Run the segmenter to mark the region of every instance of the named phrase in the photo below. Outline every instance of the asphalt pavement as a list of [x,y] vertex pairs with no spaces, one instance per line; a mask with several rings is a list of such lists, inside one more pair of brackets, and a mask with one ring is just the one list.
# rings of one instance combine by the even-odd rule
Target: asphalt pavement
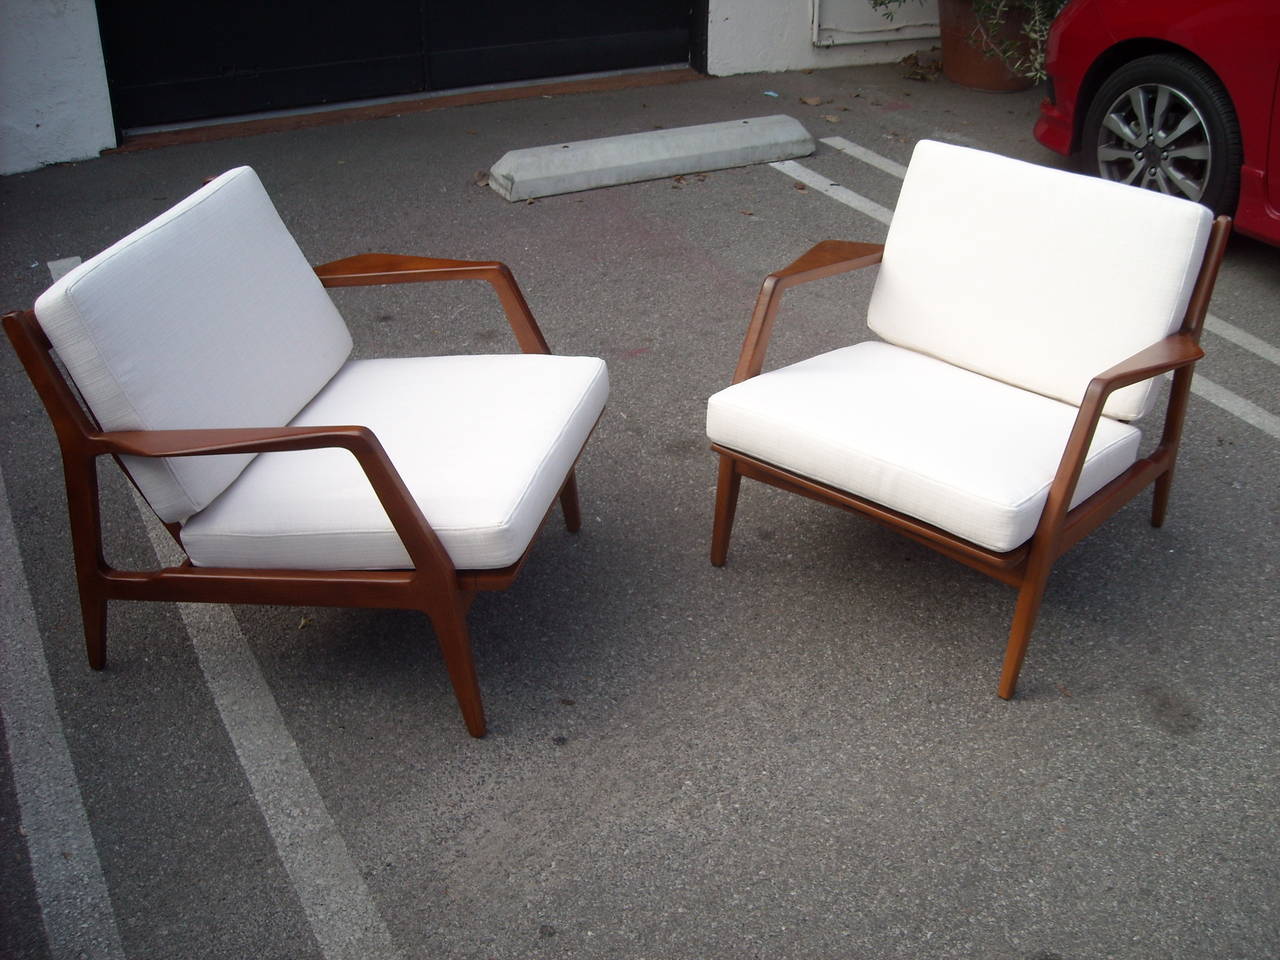
[[[822,239],[881,241],[913,143],[931,137],[1066,167],[1030,136],[1040,92],[987,95],[885,66],[731,78],[487,103],[109,156],[0,179],[0,306],[27,307],[50,280],[50,262],[92,255],[229,167],[252,164],[312,263],[370,251],[507,261],[555,352],[603,356],[611,369],[612,399],[578,469],[584,524],[576,536],[549,522],[514,588],[478,597],[469,621],[491,732],[481,741],[466,735],[427,621],[408,611],[112,604],[107,671],[91,672],[84,659],[57,449],[51,428],[12,351],[0,346],[0,556],[4,742],[0,770],[0,956],[19,958],[804,958],[1058,960],[1280,957],[1278,553],[1280,506],[1280,250],[1233,238],[1213,304],[1166,526],[1151,529],[1143,495],[1056,565],[1014,701],[995,697],[1013,591],[866,521],[751,482],[744,485],[728,566],[708,564],[715,463],[702,431],[706,397],[729,382],[760,280]],[[781,113],[794,115],[822,142],[801,175],[764,164],[510,204],[482,184],[483,172],[509,149]],[[361,357],[516,350],[494,298],[479,284],[335,291]],[[862,319],[874,275],[862,272],[788,293],[769,361],[779,365],[870,336]],[[147,566],[169,548],[112,464],[101,468],[109,555],[119,565]]]

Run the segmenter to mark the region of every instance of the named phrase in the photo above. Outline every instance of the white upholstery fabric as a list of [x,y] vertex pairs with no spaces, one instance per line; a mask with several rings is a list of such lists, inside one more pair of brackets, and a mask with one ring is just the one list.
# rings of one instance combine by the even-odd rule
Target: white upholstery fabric
[[[1089,380],[1111,366],[1174,331],[1180,323],[1203,255],[1212,217],[1204,206],[1154,192],[1050,169],[962,147],[921,140],[916,146],[893,218],[868,313],[869,326],[885,340],[1066,402],[1079,404]],[[1105,414],[1123,419],[1137,419],[1154,403],[1153,382],[1118,390],[1108,401]]]
[[[995,551],[1010,551],[1031,537],[1038,522],[1077,411],[1075,407],[999,382],[891,344],[867,341],[748,379],[710,397],[706,432],[714,442],[925,521]],[[1102,417],[1072,504],[1079,503],[1129,467],[1136,459],[1141,433],[1130,425]]]
[[[351,361],[299,416],[293,425],[365,425],[376,434],[458,569],[502,568],[523,555],[604,406],[609,386],[604,362],[594,358],[535,355],[499,355]],[[211,566],[334,569],[391,569],[409,567],[409,558],[357,462],[346,450],[328,450],[261,454],[218,500],[183,526],[182,541],[195,565]]]
[[[173,208],[67,274],[36,301],[36,315],[93,414],[105,430],[144,430],[283,425],[296,415],[344,363],[353,346],[347,328],[281,220],[253,170],[243,167],[227,172]],[[128,458],[128,469],[161,519],[178,522],[207,505],[236,478],[252,456],[160,459]]]

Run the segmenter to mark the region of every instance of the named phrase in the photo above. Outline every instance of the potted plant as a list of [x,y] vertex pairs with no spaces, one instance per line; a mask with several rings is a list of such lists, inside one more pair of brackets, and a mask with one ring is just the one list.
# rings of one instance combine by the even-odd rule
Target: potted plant
[[[1050,24],[1067,0],[938,0],[943,72],[952,81],[979,89],[996,91],[1024,89],[1044,77],[1044,49]],[[899,7],[910,0],[867,0],[889,20]]]

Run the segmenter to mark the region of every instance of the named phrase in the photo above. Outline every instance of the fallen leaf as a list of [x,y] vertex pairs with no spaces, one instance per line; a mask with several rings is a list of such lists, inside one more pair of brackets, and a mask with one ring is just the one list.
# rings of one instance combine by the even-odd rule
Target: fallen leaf
[[487,186],[489,183],[490,172],[482,170],[483,171],[477,171],[473,179],[474,185],[481,186]]
[[796,181],[793,185],[795,189],[803,192],[807,190],[807,185],[801,182]]
[[740,214],[747,216],[752,216],[754,212],[747,210],[740,210]]
[[304,629],[312,623],[311,618],[304,615],[300,619],[297,629],[300,630]]
[[907,79],[919,82],[928,82],[936,80],[941,72],[941,58],[940,53],[933,51],[920,51],[910,54],[898,62],[906,68],[903,76]]
[[812,106],[816,106],[820,105],[824,102],[822,98],[818,97],[801,97],[799,102]]
[[827,115],[822,115],[822,119],[830,123],[839,123],[840,119],[838,116],[829,114]]

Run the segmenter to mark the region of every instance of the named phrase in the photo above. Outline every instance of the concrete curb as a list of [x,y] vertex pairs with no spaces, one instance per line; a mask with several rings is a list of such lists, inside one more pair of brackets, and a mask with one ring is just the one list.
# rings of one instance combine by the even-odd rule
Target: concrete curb
[[783,114],[508,151],[490,170],[489,185],[510,202],[683,174],[808,156],[816,150],[813,138],[797,120]]

